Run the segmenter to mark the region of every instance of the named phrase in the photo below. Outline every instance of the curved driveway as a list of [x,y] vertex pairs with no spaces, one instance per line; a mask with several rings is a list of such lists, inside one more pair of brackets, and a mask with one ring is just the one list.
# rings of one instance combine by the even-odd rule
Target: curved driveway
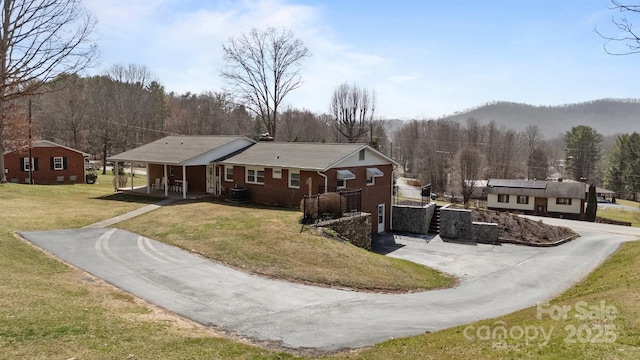
[[618,247],[621,242],[640,239],[640,229],[548,219],[577,229],[583,237],[560,246],[552,248],[534,248],[512,245],[467,245],[443,242],[439,237],[429,238],[393,236],[387,242],[389,255],[407,259],[449,272],[462,280],[456,288],[409,294],[384,294],[362,293],[295,284],[260,277],[234,270],[188,252],[123,230],[96,228],[20,233],[24,238],[55,256],[150,302],[206,325],[215,326],[247,338],[276,342],[287,348],[311,348],[321,351],[330,351],[367,346],[394,337],[410,336],[503,315],[530,306],[553,297],[584,277]]

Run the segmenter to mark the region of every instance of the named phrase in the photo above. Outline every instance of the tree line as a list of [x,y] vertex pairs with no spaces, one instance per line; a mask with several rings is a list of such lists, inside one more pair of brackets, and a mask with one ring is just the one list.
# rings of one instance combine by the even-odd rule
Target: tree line
[[494,121],[484,125],[472,117],[463,125],[455,121],[432,120],[415,120],[408,122],[395,133],[393,143],[394,157],[399,160],[409,175],[418,177],[423,183],[431,183],[434,190],[456,194],[462,194],[469,182],[490,178],[498,178],[513,179],[517,178],[546,179],[549,173],[549,159],[555,158],[557,149],[543,139],[537,126],[530,125],[525,132],[519,133],[503,126],[499,128]]
[[[244,135],[255,139],[268,130],[264,123],[230,93],[211,91],[199,94],[167,92],[144,65],[113,65],[103,75],[87,77],[71,76],[50,83],[47,90],[41,95],[32,97],[33,135],[89,153],[99,160],[172,134],[189,135]],[[280,111],[277,117],[278,130],[273,139],[277,141],[321,142],[369,142],[381,149],[387,143],[384,122],[369,118],[356,120],[358,132],[345,132],[343,124],[338,123],[334,115],[327,113],[314,113],[308,110],[288,107]],[[23,100],[22,112],[23,116],[27,102]],[[27,124],[25,115],[21,123]]]

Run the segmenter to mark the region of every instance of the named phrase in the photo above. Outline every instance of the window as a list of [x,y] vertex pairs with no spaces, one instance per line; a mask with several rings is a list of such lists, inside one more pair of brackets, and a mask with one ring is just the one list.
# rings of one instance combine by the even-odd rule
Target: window
[[498,203],[509,203],[509,195],[503,194],[498,194]]
[[233,180],[233,166],[225,166],[224,171],[225,169],[225,181],[230,182],[234,181]]
[[61,157],[54,157],[52,158],[53,170],[63,170],[64,168],[63,158]]
[[29,171],[30,169],[30,163],[29,158],[22,158],[23,164],[23,171]]
[[361,149],[363,150],[360,150],[359,155],[359,159],[360,161],[364,161],[365,159],[365,149]]
[[572,199],[570,198],[556,198],[556,204],[559,205],[571,205],[572,203]]
[[21,171],[23,171],[28,172],[31,168],[34,172],[38,170],[38,158],[31,158],[31,161],[29,161],[29,158],[25,157],[26,158],[21,158],[20,165]]
[[300,188],[300,173],[296,173],[289,171],[289,187],[292,188]]
[[356,178],[354,174],[351,171],[347,170],[337,170],[337,188],[340,189],[346,188],[346,180],[351,180]]
[[247,173],[246,181],[247,183],[264,184],[264,170],[262,169],[247,169]]
[[517,198],[517,203],[520,204],[528,204],[529,202],[529,196],[525,196],[519,195]]
[[366,169],[367,181],[367,185],[374,185],[375,183],[375,178],[377,177],[381,177],[384,175],[382,171],[377,168],[368,168]]

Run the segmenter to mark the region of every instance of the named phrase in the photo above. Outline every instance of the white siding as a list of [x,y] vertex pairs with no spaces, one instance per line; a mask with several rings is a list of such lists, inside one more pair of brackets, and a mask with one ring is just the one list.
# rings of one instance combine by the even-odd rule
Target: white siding
[[[529,211],[533,211],[535,204],[535,198],[532,196],[529,197],[529,204],[517,204],[517,195],[509,195],[509,203],[498,202],[498,194],[487,194],[487,206],[490,208],[497,208],[518,210]],[[555,205],[555,198],[554,203]]]
[[571,205],[560,205],[556,204],[556,198],[548,198],[547,211],[550,212],[559,212],[575,214],[581,214],[581,203],[582,205],[581,199],[577,199],[575,198],[571,200]]
[[389,160],[385,159],[384,157],[380,156],[367,148],[365,151],[365,159],[360,161],[359,155],[359,151],[354,152],[353,154],[342,160],[332,166],[334,168],[343,168],[367,166],[372,167],[376,165],[380,165],[389,164]]

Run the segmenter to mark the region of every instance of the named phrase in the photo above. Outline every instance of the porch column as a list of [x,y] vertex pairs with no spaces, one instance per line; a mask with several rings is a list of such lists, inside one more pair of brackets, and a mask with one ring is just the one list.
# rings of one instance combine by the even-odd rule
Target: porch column
[[130,163],[131,167],[130,171],[131,185],[131,189],[133,192],[134,188],[134,163],[132,162]]
[[115,161],[113,170],[115,175],[115,180],[114,185],[115,191],[118,191],[119,183],[119,172],[118,161]]
[[182,168],[183,190],[183,199],[186,199],[187,197],[187,192],[188,182],[186,176],[186,167],[184,164],[182,167]]
[[164,164],[164,181],[163,179],[164,185],[164,192],[165,197],[168,196],[168,175],[167,166],[168,165]]
[[147,194],[149,194],[151,189],[150,177],[149,170],[149,163],[145,163],[146,178],[147,188]]

